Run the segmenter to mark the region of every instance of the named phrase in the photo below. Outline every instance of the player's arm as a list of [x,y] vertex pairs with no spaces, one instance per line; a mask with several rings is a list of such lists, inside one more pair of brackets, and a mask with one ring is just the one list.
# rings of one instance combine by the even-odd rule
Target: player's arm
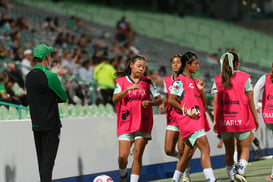
[[256,109],[255,108],[253,97],[253,91],[248,91],[247,93],[246,91],[246,95],[248,98],[248,103],[252,114],[254,118],[254,120],[256,127],[256,132],[259,127],[259,123]]
[[168,93],[165,81],[164,82],[164,93],[166,93],[166,95],[162,103],[158,108],[158,114],[162,114],[161,113],[164,109],[166,107],[168,96],[167,91]]
[[248,98],[248,103],[252,114],[254,118],[254,120],[256,127],[256,132],[259,127],[259,123],[258,121],[257,110],[256,112],[253,96],[253,87],[251,83],[251,79],[249,78],[245,84],[245,89],[244,87],[246,95]]
[[134,84],[130,86],[123,90],[121,88],[119,84],[120,83],[116,83],[116,85],[112,99],[113,102],[115,103],[123,99],[123,98],[130,90],[137,89],[139,88],[138,84]]
[[162,103],[162,99],[154,83],[152,82],[151,81],[150,89],[150,93],[155,100],[144,100],[142,101],[142,105],[145,109],[146,108],[154,106],[158,106]]
[[260,93],[265,84],[265,75],[264,75],[260,78],[259,79],[255,85],[254,90],[254,101],[255,107],[258,112],[260,112],[258,102],[259,104],[259,99]]

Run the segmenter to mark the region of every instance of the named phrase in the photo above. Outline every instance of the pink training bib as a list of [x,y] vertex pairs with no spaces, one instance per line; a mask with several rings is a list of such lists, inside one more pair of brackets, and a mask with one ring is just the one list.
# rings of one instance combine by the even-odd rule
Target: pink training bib
[[[166,113],[167,125],[177,126],[178,125],[174,118],[172,117],[174,110],[167,102],[166,107],[167,107],[166,109]],[[167,96],[166,96],[168,99],[171,89],[172,89],[172,85],[174,80],[173,79],[173,74],[169,76],[164,79],[165,84],[167,91]]]
[[218,91],[217,96],[216,107],[216,111],[215,116],[217,124],[217,129],[218,133],[233,132],[243,132],[251,130],[255,128],[255,125],[253,117],[248,104],[248,98],[245,93],[245,85],[247,81],[251,76],[241,71],[239,72],[235,72],[233,77],[231,78],[232,88],[228,89],[224,89],[222,86],[222,79],[220,74],[214,79]]
[[[116,103],[117,117],[117,136],[127,133],[131,133],[137,131],[141,131],[146,132],[151,134],[151,132],[153,125],[153,114],[152,107],[148,108],[142,108],[142,100],[151,100],[150,95],[150,90],[151,80],[143,76],[138,83],[139,87],[140,88],[131,90],[124,96],[122,100],[121,100]],[[130,86],[134,84],[125,76],[117,79],[116,82],[121,86],[121,90],[127,89]]]
[[273,124],[273,84],[271,80],[270,81],[271,73],[265,75],[265,83],[263,97],[262,108],[263,118],[265,123],[268,124]]
[[183,139],[187,137],[197,131],[203,129],[206,131],[210,130],[209,124],[204,111],[204,108],[201,96],[196,85],[196,81],[188,78],[183,75],[179,75],[176,80],[180,80],[183,84],[184,88],[184,95],[180,99],[181,109],[183,105],[188,109],[194,109],[198,112],[200,117],[193,119],[188,116],[183,114],[180,110],[175,110],[174,115],[175,118],[178,123],[180,133]]

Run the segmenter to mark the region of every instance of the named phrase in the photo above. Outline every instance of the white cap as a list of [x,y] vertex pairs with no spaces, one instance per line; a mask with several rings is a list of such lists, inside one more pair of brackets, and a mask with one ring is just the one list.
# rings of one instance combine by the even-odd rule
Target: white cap
[[32,50],[28,49],[27,49],[24,51],[24,55],[27,55],[32,54]]

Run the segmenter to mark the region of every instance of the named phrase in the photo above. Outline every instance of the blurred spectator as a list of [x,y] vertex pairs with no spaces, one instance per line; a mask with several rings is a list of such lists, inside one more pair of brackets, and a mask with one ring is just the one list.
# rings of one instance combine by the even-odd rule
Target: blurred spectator
[[7,92],[5,86],[5,85],[8,81],[8,77],[7,73],[0,73],[0,101],[2,101],[15,104],[20,104],[20,101],[11,97]]
[[24,17],[19,17],[16,22],[16,28],[18,31],[31,30],[32,28],[27,22],[26,18]]
[[32,50],[28,49],[27,48],[24,52],[24,58],[21,63],[21,71],[23,79],[25,79],[25,78],[29,71],[30,71],[33,57],[32,54]]
[[116,71],[112,65],[108,63],[110,62],[109,61],[106,57],[102,57],[101,59],[100,57],[100,63],[94,67],[94,80],[98,82],[98,87],[104,100],[103,102],[104,104],[109,103],[113,105],[112,98],[115,85],[114,78],[114,74]]
[[122,53],[122,52],[119,45],[118,41],[114,41],[113,44],[113,53],[116,55],[121,55]]
[[14,100],[22,105],[26,106],[28,105],[26,97],[26,94],[24,90],[20,87],[19,86],[16,81],[16,78],[11,75],[8,76],[8,81],[5,85],[6,90],[7,94],[9,94],[12,99],[14,99]]
[[2,27],[1,26],[1,31],[3,35],[7,36],[15,31],[16,25],[16,24],[15,20],[11,18],[12,19],[7,19],[9,20],[2,22],[4,23]]
[[8,47],[8,53],[10,58],[13,59],[14,59],[16,52],[16,50],[19,46],[19,41],[20,43],[19,39],[13,39],[11,43]]
[[[74,61],[72,57],[72,53],[65,51],[64,50],[61,62],[61,64],[63,68],[68,70],[70,75],[77,76],[78,73],[77,66]],[[75,57],[74,59],[76,59]]]
[[159,73],[159,75],[163,78],[164,78],[168,75],[167,74],[166,66],[160,66]]
[[51,18],[53,17],[46,17],[43,23],[42,28],[45,30],[49,30],[53,32],[60,32],[62,31],[60,27],[59,26],[59,21],[58,17],[54,17],[54,19]]
[[52,62],[52,65],[50,70],[58,75],[58,77],[61,82],[61,83],[65,82],[65,78],[63,81],[63,76],[65,76],[69,74],[69,71],[61,66],[61,64],[60,60],[56,59],[55,58]]
[[8,0],[0,0],[0,7],[4,7],[7,11],[9,9]]
[[4,13],[3,13],[1,17],[0,24],[0,28],[5,24],[6,24],[7,21],[8,23],[8,15]]
[[66,34],[62,32],[60,32],[57,37],[55,41],[54,45],[62,47],[64,47],[66,44],[67,43]]
[[91,69],[89,68],[92,66],[92,62],[89,60],[85,60],[82,64],[82,65],[79,70],[79,78],[83,80],[89,81],[93,81],[93,73]]
[[124,15],[116,24],[117,29],[116,38],[119,42],[129,41],[133,41],[135,40],[135,36],[136,34],[131,28],[131,27],[130,23],[126,21],[126,17]]
[[117,29],[116,38],[119,42],[122,42],[126,40],[126,34],[127,30],[130,26],[131,25],[127,22],[126,21],[126,17],[124,16],[119,20],[117,21],[116,25]]

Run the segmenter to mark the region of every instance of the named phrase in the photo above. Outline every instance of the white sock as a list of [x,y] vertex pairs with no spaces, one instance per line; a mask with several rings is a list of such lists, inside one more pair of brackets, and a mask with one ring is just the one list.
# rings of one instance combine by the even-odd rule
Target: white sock
[[183,171],[183,176],[189,176],[190,172],[190,167],[186,168],[184,172]]
[[234,157],[233,155],[234,161],[236,164],[238,161],[238,154],[237,150],[235,151],[234,152]]
[[234,166],[226,166],[226,170],[229,177],[233,182],[234,180],[235,171]]
[[179,182],[182,174],[183,173],[177,170],[175,170],[173,177],[172,182]]
[[123,169],[120,169],[120,176],[123,177],[127,174],[127,168]]
[[208,182],[214,182],[215,180],[215,178],[212,168],[205,168],[207,169],[203,169],[203,172],[207,181]]
[[271,177],[273,177],[273,165],[272,168]]
[[138,182],[139,178],[139,175],[133,174],[131,174],[130,181],[131,182]]
[[237,170],[237,173],[241,175],[244,175],[245,173],[246,166],[248,162],[246,160],[242,159],[241,158],[237,164],[237,168],[236,166]]

